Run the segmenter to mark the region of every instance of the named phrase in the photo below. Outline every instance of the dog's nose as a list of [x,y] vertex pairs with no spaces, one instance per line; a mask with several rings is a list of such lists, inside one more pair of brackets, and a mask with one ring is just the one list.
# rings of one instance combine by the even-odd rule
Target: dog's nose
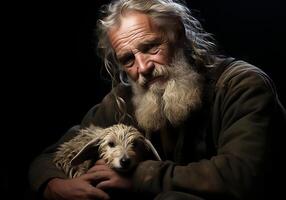
[[123,157],[120,159],[120,163],[122,167],[122,168],[126,168],[129,167],[130,163],[131,165],[131,159],[124,156],[125,157]]

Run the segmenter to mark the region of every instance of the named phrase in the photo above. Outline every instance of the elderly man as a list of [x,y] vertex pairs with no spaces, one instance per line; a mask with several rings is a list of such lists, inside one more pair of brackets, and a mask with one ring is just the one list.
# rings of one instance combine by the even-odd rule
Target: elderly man
[[[162,161],[147,160],[139,164],[132,174],[125,176],[107,167],[103,160],[98,160],[86,174],[70,180],[52,164],[53,153],[58,145],[74,137],[76,128],[72,128],[64,137],[36,158],[30,167],[30,181],[33,189],[48,199],[98,199],[121,198],[121,192],[128,198],[132,198],[155,199],[260,199],[272,191],[268,184],[273,174],[279,148],[276,142],[281,133],[285,132],[285,111],[278,98],[272,81],[266,74],[256,67],[243,61],[219,55],[212,38],[191,15],[187,7],[171,0],[118,0],[105,7],[103,19],[98,21],[99,53],[113,81],[113,89],[102,101],[88,112],[79,127],[97,126],[108,127],[119,122],[137,127],[153,144],[162,158]],[[118,190],[117,196],[112,196],[111,190]]]

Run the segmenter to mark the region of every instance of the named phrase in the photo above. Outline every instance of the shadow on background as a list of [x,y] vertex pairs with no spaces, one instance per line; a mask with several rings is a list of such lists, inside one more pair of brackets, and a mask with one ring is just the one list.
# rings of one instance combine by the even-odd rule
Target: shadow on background
[[[4,84],[5,102],[4,106],[6,120],[4,125],[7,129],[7,140],[12,142],[12,148],[6,149],[9,153],[5,153],[4,159],[10,165],[1,165],[1,171],[6,173],[1,173],[1,188],[11,196],[22,196],[28,188],[27,173],[29,165],[33,158],[41,152],[44,148],[53,143],[71,126],[79,123],[84,115],[92,106],[100,101],[110,88],[109,81],[101,79],[100,68],[101,64],[95,54],[95,48],[96,40],[93,34],[94,27],[98,16],[98,9],[102,2],[97,0],[93,3],[41,3],[12,6],[13,19],[9,23],[9,27],[12,31],[11,36],[11,43],[9,49],[12,53],[7,69],[12,78]],[[195,15],[201,20],[206,30],[212,33],[224,50],[231,56],[245,60],[263,69],[275,82],[282,101],[286,105],[284,73],[284,48],[282,44],[285,40],[285,8],[282,4],[282,0],[274,0],[268,3],[257,0],[219,1],[193,0],[191,5]]]

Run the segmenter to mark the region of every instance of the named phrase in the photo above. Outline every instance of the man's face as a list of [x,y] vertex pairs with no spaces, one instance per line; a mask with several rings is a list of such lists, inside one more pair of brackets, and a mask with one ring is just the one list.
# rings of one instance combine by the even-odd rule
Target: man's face
[[155,83],[163,84],[166,80],[166,76],[154,75],[154,70],[167,64],[172,61],[172,54],[169,46],[167,42],[163,37],[158,28],[150,19],[147,15],[137,12],[129,12],[121,18],[121,25],[118,27],[112,28],[108,33],[112,46],[115,50],[116,56],[119,62],[130,78],[135,82],[140,83],[140,77],[145,79],[143,87],[149,88],[148,87]]

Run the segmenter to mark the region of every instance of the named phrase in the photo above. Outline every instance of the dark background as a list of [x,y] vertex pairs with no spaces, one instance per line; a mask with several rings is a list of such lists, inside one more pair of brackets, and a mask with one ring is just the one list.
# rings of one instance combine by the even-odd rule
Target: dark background
[[[28,189],[27,173],[29,165],[33,158],[41,152],[44,148],[53,143],[71,126],[79,123],[84,115],[94,104],[98,103],[110,88],[109,81],[103,80],[100,75],[100,62],[95,54],[95,46],[96,40],[93,34],[94,27],[98,16],[98,9],[102,2],[97,0],[92,2],[62,3],[43,2],[9,5],[9,11],[7,15],[7,49],[3,55],[7,61],[3,66],[2,91],[2,114],[4,119],[3,124],[4,145],[2,145],[1,188],[11,196],[22,196]],[[207,31],[213,33],[218,42],[229,55],[249,62],[263,69],[275,82],[282,101],[286,105],[284,69],[285,52],[284,48],[286,31],[285,26],[286,12],[281,0],[264,1],[258,0],[242,0],[236,1],[222,0],[218,1],[196,0],[187,1],[191,7],[195,16],[199,18]]]

